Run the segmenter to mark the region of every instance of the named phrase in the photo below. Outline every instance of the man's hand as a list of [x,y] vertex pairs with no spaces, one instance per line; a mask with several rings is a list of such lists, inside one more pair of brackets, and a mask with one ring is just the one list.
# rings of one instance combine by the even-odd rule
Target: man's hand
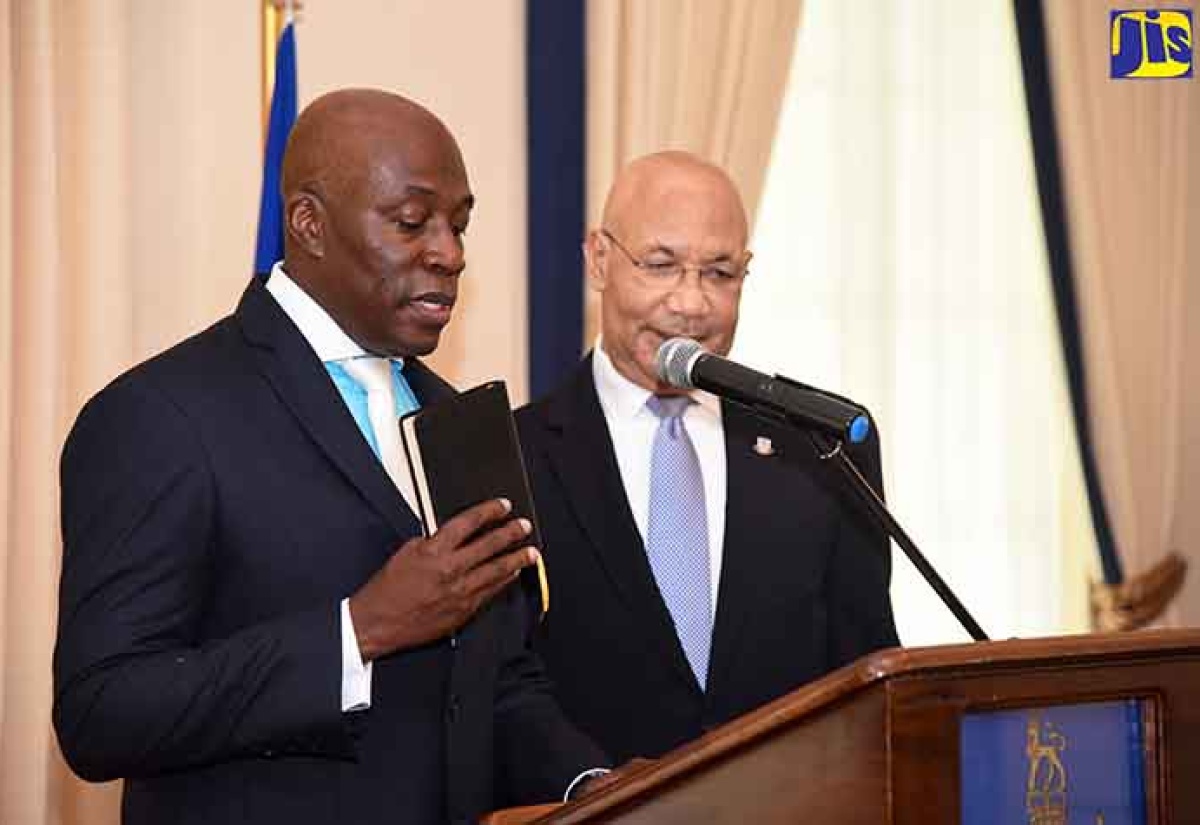
[[349,599],[349,608],[363,662],[368,662],[399,649],[414,647],[443,637],[463,626],[477,611],[537,559],[537,550],[528,546],[498,556],[501,551],[527,538],[532,528],[526,519],[508,519],[512,504],[499,498],[475,505],[444,523],[430,539],[414,538],[401,546],[381,569]]

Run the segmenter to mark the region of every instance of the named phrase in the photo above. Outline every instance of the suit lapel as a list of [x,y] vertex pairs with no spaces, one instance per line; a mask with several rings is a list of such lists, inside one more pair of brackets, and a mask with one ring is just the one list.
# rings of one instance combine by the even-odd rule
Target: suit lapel
[[778,456],[760,456],[754,449],[758,436],[772,433],[774,427],[757,419],[747,411],[723,400],[722,413],[726,446],[727,488],[725,534],[708,686],[709,694],[719,692],[730,677],[741,629],[748,613],[762,600],[762,589],[777,559],[773,559],[770,536],[781,518],[787,518],[788,505],[783,494],[790,488],[787,477],[772,480],[772,474],[782,472]]
[[416,357],[405,358],[404,375],[406,380],[422,406],[436,403],[440,400],[457,393],[453,387],[442,379]]
[[699,687],[685,657],[670,615],[660,595],[626,496],[612,442],[594,385],[590,355],[576,370],[564,392],[557,393],[546,403],[545,420],[553,440],[548,458],[569,503],[615,589],[646,631],[648,637],[682,678],[698,692]]
[[324,367],[299,331],[256,278],[244,293],[236,314],[258,369],[275,390],[282,403],[291,411],[315,443],[375,510],[393,527],[399,536],[410,536],[420,532],[419,523],[388,476],[359,430]]

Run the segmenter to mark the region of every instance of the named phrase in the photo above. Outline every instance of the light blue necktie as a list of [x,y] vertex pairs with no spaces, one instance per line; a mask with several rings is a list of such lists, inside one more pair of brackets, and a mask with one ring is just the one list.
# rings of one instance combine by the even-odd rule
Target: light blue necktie
[[[369,419],[367,390],[347,372],[342,361],[323,362],[326,369],[350,411],[359,429],[375,454],[380,458],[380,448]],[[403,365],[395,361],[391,361],[391,368],[397,419],[421,406],[402,372]],[[359,356],[366,358],[375,356]]]
[[414,513],[420,513],[409,465],[402,446],[398,418],[418,405],[397,361],[367,355],[346,359],[326,366],[343,396],[358,426],[396,488]]
[[712,633],[711,581],[706,503],[700,463],[681,416],[692,400],[685,396],[651,396],[646,407],[660,420],[653,444],[651,461],[647,553],[659,590],[673,619],[677,634],[692,670],[702,690],[706,684]]

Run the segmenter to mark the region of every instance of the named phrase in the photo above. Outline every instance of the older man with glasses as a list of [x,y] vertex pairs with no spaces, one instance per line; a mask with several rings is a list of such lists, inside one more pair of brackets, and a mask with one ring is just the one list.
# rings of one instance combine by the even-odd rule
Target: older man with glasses
[[[890,563],[888,544],[859,513],[831,469],[821,465],[803,436],[699,390],[689,393],[661,383],[654,366],[657,350],[666,339],[686,335],[721,356],[731,349],[749,260],[747,218],[738,192],[723,170],[686,152],[664,152],[637,159],[622,170],[608,195],[601,225],[585,241],[588,281],[601,297],[601,338],[594,349],[556,391],[519,411],[518,420],[541,522],[546,562],[556,598],[537,641],[566,712],[617,760],[656,756],[868,652],[898,644],[888,594]],[[853,455],[875,485],[880,485],[879,446],[873,438]]]

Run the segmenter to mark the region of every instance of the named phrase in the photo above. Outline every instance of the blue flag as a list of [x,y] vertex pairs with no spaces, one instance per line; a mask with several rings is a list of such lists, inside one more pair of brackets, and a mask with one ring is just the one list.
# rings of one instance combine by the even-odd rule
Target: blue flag
[[297,115],[297,93],[296,54],[293,25],[290,21],[282,31],[277,48],[275,72],[264,160],[254,271],[259,276],[267,276],[275,262],[283,258],[283,202],[280,188],[282,160],[288,137]]

